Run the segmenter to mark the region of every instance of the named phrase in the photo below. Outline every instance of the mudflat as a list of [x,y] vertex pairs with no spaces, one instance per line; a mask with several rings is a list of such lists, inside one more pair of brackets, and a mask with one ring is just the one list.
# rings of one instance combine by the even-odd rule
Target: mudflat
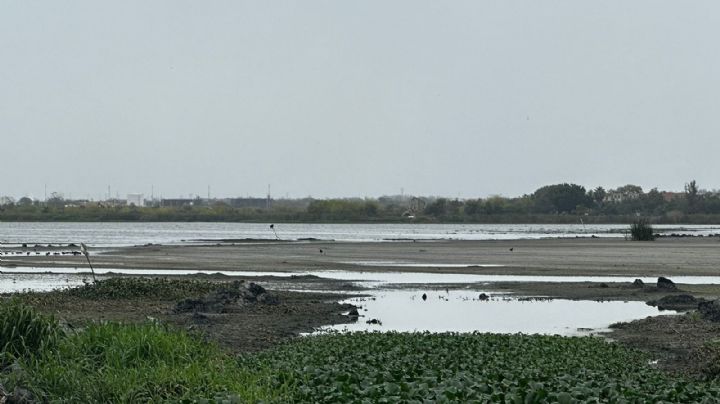
[[[92,255],[93,265],[99,268],[128,268],[227,271],[307,271],[342,270],[432,272],[525,275],[546,275],[705,276],[720,275],[720,238],[710,237],[665,238],[652,242],[636,242],[615,238],[595,238],[487,241],[411,241],[389,242],[225,242],[177,245],[150,245],[110,249]],[[0,266],[62,267],[87,267],[84,257],[70,255],[35,255],[29,247],[30,255],[3,255]]]
[[[95,268],[186,270],[196,271],[315,272],[345,270],[353,271],[455,273],[498,275],[610,276],[639,277],[720,276],[720,238],[712,237],[673,238],[669,237],[652,242],[636,242],[613,238],[552,239],[499,241],[452,241],[338,242],[319,241],[291,242],[236,241],[230,240],[179,245],[147,245],[93,251],[91,256]],[[252,279],[279,294],[281,304],[274,306],[247,306],[236,312],[199,320],[191,316],[171,314],[170,310],[175,301],[92,302],[60,299],[43,308],[69,321],[108,319],[138,321],[150,316],[183,327],[198,327],[224,344],[237,350],[260,349],[273,345],[300,332],[308,332],[321,325],[353,321],[341,314],[350,307],[335,303],[345,297],[336,291],[361,289],[349,282],[314,276],[277,277],[259,273]],[[658,365],[669,370],[703,376],[709,367],[697,358],[707,357],[707,344],[717,339],[718,323],[705,319],[692,311],[687,315],[654,317],[617,326],[609,337],[651,353],[659,360]],[[651,301],[670,295],[688,294],[709,301],[720,297],[720,285],[679,285],[673,290],[661,290],[653,284],[635,288],[630,282],[497,282],[483,288],[512,293],[518,296],[588,300],[622,300]],[[68,267],[87,268],[85,258],[58,249],[48,255],[39,253],[29,247],[20,251],[3,251],[1,267]],[[196,275],[191,278],[226,281],[230,278],[221,275]],[[335,292],[328,294],[282,292],[289,289]],[[428,288],[446,288],[454,285],[424,285]]]

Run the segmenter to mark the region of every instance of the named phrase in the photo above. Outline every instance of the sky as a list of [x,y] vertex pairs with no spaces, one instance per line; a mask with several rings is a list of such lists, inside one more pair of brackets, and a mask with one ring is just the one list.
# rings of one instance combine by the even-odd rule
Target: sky
[[0,195],[44,197],[45,192],[61,192],[67,197],[96,199],[135,192],[164,197],[211,196],[264,196],[270,184],[273,197],[373,197],[398,193],[468,198],[531,193],[542,185],[567,182],[611,188],[630,183],[649,188],[680,190],[694,178],[702,189],[720,188],[717,158],[720,151],[720,2],[651,0],[363,1],[50,1],[0,1]]

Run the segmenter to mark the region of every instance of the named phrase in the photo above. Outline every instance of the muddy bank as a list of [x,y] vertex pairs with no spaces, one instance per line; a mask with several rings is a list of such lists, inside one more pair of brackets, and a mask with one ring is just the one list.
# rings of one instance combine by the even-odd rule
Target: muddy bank
[[717,340],[720,335],[720,322],[715,322],[704,319],[698,312],[694,311],[686,314],[675,316],[664,316],[652,317],[627,323],[620,323],[612,326],[612,332],[608,333],[608,337],[625,345],[648,352],[657,362],[657,366],[668,372],[688,375],[700,378],[713,378],[720,375],[720,345]]
[[[66,292],[33,293],[20,295],[22,300],[45,312],[54,315],[70,328],[78,328],[91,321],[117,321],[133,323],[149,321],[158,321],[202,334],[235,352],[261,350],[272,346],[284,340],[309,332],[324,325],[348,323],[358,320],[343,314],[353,309],[352,305],[337,303],[348,296],[334,293],[292,292],[268,289],[254,296],[245,294],[243,289],[235,295],[227,291],[237,290],[238,281],[232,282],[217,282],[219,292],[202,287],[195,292],[189,292],[181,296],[154,296],[150,292],[146,296],[109,298],[105,296],[79,296]],[[205,302],[188,308],[187,301]]]
[[522,296],[539,296],[553,298],[577,300],[640,301],[656,301],[664,297],[688,294],[698,298],[710,300],[720,298],[720,285],[699,285],[677,284],[674,290],[658,288],[655,284],[645,284],[641,286],[628,282],[610,282],[606,283],[590,282],[570,282],[566,283],[550,282],[499,282],[486,285],[489,290],[511,293]]
[[[435,272],[528,275],[630,275],[634,276],[717,275],[716,262],[720,262],[720,238],[665,238],[652,242],[635,242],[618,239],[559,239],[492,241],[351,242],[318,241],[311,243],[283,242],[267,242],[252,244],[224,243],[220,242],[210,245],[150,245],[116,249],[92,256],[94,265],[101,268],[179,269],[190,270],[296,271],[339,270]],[[86,267],[83,257],[70,255],[3,256],[0,265],[8,266]],[[389,263],[409,264],[415,266],[396,266]],[[490,264],[498,267],[477,267]]]

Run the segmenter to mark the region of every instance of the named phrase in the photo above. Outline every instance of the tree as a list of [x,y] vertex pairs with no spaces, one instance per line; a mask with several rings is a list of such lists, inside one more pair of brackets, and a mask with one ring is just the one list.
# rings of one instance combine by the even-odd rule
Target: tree
[[663,206],[665,205],[665,201],[662,195],[657,188],[652,188],[648,193],[644,195],[642,199],[643,203],[643,207],[647,214],[662,214]]
[[601,206],[607,194],[605,190],[602,186],[598,186],[595,190],[592,190],[588,192],[590,198],[594,201],[597,206]]
[[567,213],[575,211],[578,206],[589,206],[590,200],[586,193],[585,188],[579,185],[563,183],[554,185],[544,186],[535,191],[532,196],[536,212],[541,213]]
[[57,207],[63,207],[65,203],[65,202],[64,198],[62,194],[56,192],[52,192],[50,197],[47,201],[46,203],[48,206]]
[[446,214],[448,209],[448,200],[445,198],[439,198],[434,201],[426,206],[424,212],[429,215],[436,217],[440,217]]
[[33,203],[32,199],[28,197],[23,197],[19,199],[17,205],[20,206],[31,206]]

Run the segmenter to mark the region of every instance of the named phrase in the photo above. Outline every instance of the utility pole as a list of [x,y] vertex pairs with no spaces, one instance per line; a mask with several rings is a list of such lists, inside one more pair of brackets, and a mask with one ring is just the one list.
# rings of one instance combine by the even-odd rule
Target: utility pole
[[266,204],[266,209],[270,209],[271,193],[271,188],[269,183],[268,185],[268,190]]

